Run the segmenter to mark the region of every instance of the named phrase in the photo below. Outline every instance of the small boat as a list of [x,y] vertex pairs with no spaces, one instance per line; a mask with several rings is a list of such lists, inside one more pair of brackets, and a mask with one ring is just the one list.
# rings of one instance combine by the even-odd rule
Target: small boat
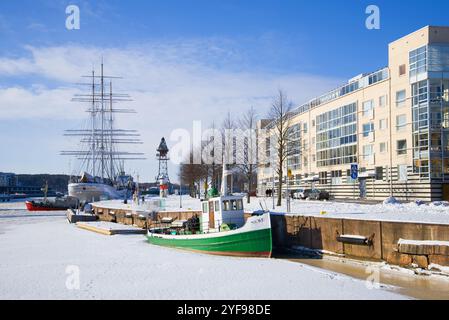
[[34,212],[37,211],[64,211],[71,208],[76,209],[78,200],[70,197],[66,198],[57,198],[53,201],[48,200],[40,201],[26,201],[25,203],[28,211]]
[[[227,195],[222,190],[222,196],[212,197],[202,202],[202,214],[198,217],[194,217],[186,221],[173,221],[161,220],[156,227],[148,227],[147,238],[150,244],[218,255],[249,257],[271,257],[272,249],[272,239],[270,213],[266,212],[259,215],[254,214],[245,221],[243,205],[243,196]],[[226,191],[226,187],[221,189]]]
[[75,209],[78,207],[79,201],[77,198],[68,196],[66,197],[58,197],[53,200],[49,200],[47,197],[48,193],[48,183],[47,181],[42,189],[41,189],[44,193],[44,199],[41,201],[26,201],[25,203],[28,211],[34,212],[37,211],[64,211],[68,209]]

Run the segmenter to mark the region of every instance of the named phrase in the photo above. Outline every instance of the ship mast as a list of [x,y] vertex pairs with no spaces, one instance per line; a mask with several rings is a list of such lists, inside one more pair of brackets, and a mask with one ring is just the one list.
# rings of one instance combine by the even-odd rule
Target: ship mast
[[96,98],[95,93],[95,72],[96,71],[92,70],[92,103],[91,122],[92,120],[91,126],[92,130],[91,134],[91,138],[92,158],[92,174],[95,178],[96,173],[95,169],[96,161],[96,148],[95,141],[96,143],[95,134],[95,119],[96,113],[95,115],[96,107],[95,102]]
[[[120,77],[104,76],[104,65],[102,60],[100,76],[96,75],[93,69],[91,76],[82,76],[92,80],[90,84],[81,83],[81,85],[87,85],[91,86],[92,92],[88,94],[76,94],[72,100],[76,102],[89,103],[90,107],[86,110],[91,114],[91,125],[90,129],[84,130],[66,130],[65,136],[75,136],[81,138],[80,142],[89,146],[88,151],[82,150],[62,151],[60,155],[74,156],[83,161],[87,161],[87,171],[91,168],[90,174],[95,178],[98,173],[103,181],[107,175],[111,182],[114,182],[115,176],[115,171],[116,163],[126,160],[144,160],[143,153],[129,152],[120,150],[115,146],[118,144],[126,145],[135,144],[142,144],[139,138],[140,136],[136,130],[131,130],[115,129],[113,125],[113,114],[118,113],[136,113],[135,110],[114,108],[115,103],[132,101],[129,95],[113,93],[112,88],[112,79],[121,79]],[[105,79],[109,79],[109,93],[106,93],[105,86]],[[109,108],[105,108],[105,102],[109,100]],[[100,118],[97,122],[97,113],[100,113]],[[90,160],[93,163],[89,165]]]
[[101,86],[100,84],[101,92],[101,175],[102,183],[104,179],[105,165],[105,160],[104,155],[105,157],[104,136],[104,130],[105,132],[104,123],[105,121],[104,116],[105,112],[104,107],[104,73],[103,64],[103,60],[102,58],[101,69]]
[[112,84],[112,80],[110,84],[109,104],[110,104],[110,129],[109,127],[110,133],[109,137],[110,139],[109,145],[110,149],[109,151],[110,159],[110,171],[109,175],[111,178],[115,176],[114,172],[113,153],[113,103]]

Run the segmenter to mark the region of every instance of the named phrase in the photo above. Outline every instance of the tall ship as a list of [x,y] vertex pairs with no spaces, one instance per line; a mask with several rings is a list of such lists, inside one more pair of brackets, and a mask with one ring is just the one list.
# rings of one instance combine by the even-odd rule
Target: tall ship
[[130,197],[136,188],[136,184],[131,175],[125,173],[124,166],[125,161],[132,160],[145,160],[143,153],[130,152],[120,149],[118,146],[142,144],[138,130],[128,130],[116,128],[115,125],[117,114],[131,114],[136,112],[130,109],[116,107],[118,104],[133,101],[128,94],[113,92],[113,82],[121,77],[104,76],[104,66],[102,62],[99,76],[93,70],[90,76],[83,76],[89,82],[79,84],[90,88],[87,93],[76,94],[71,101],[82,103],[88,106],[86,112],[90,115],[83,129],[66,130],[64,136],[79,137],[80,146],[79,150],[61,151],[61,155],[76,157],[80,164],[79,175],[72,177],[68,185],[68,192],[69,196],[78,198],[81,203],[89,203],[104,200],[122,199]]

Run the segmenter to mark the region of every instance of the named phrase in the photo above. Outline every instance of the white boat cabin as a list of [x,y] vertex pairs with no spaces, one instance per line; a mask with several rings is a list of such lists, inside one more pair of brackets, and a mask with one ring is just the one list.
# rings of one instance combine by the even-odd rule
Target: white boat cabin
[[201,232],[215,232],[224,231],[225,226],[229,228],[241,228],[245,223],[243,204],[243,196],[219,196],[221,197],[216,197],[205,200],[202,203],[201,228]]

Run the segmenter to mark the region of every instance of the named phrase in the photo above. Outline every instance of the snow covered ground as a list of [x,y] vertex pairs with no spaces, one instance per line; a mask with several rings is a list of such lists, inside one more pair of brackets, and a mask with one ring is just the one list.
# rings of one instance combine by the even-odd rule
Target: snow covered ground
[[179,299],[400,299],[405,297],[395,293],[391,287],[382,286],[378,289],[370,289],[364,281],[298,263],[273,259],[251,259],[210,256],[153,246],[145,242],[145,238],[140,235],[106,236],[80,229],[67,223],[63,212],[30,214],[23,210],[23,204],[0,204],[0,299]]
[[[428,223],[449,224],[449,205],[445,203],[424,204],[418,205],[413,202],[400,204],[368,204],[348,203],[332,201],[322,201],[292,200],[291,205],[291,214],[340,218],[393,221],[419,222]],[[272,198],[252,198],[249,206],[244,202],[245,210],[252,211],[261,209],[261,205],[266,208],[275,213],[285,214],[287,210],[285,200],[283,201],[283,205],[272,210]],[[200,200],[191,198],[187,196],[183,196],[183,208],[188,208],[201,210]],[[167,209],[179,209],[179,196],[171,196],[167,201]],[[325,214],[321,214],[324,210]]]

